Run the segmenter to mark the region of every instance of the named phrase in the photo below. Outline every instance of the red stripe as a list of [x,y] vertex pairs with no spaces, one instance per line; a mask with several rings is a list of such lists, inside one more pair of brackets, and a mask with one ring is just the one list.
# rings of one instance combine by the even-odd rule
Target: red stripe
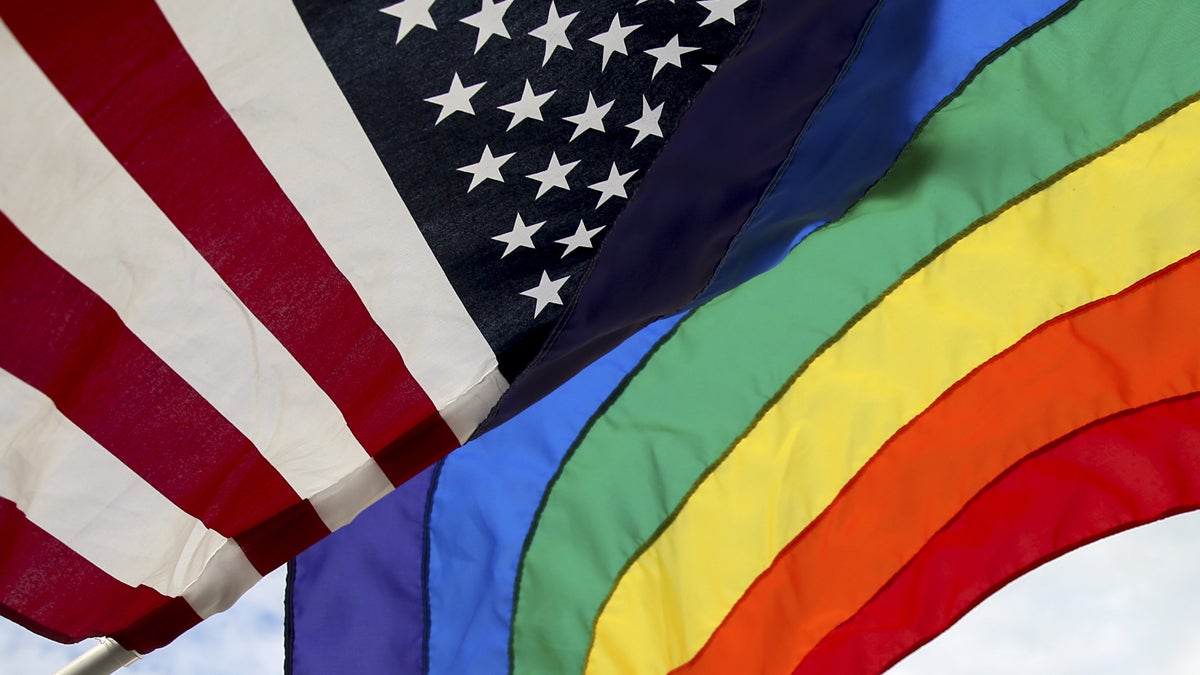
[[121,0],[111,2],[0,0],[0,13],[20,42],[110,151],[247,306],[284,345],[339,407],[356,437],[372,455],[417,444],[418,453],[381,464],[397,485],[458,445],[456,439],[408,371],[398,351],[371,318],[357,294],[335,266],[211,90],[157,7],[148,0]]
[[237,536],[236,540],[248,559],[259,573],[264,575],[282,565],[330,533],[313,506],[307,500],[296,504]]
[[33,245],[4,214],[0,213],[0,358],[0,367],[47,395],[71,421],[178,506],[224,536],[237,535],[300,502],[300,497],[242,434],[131,332],[112,308]]
[[[160,646],[201,620],[185,601],[168,598],[145,586],[131,587],[110,576],[28,520],[12,501],[0,498],[0,614],[41,635],[62,642],[74,642],[87,637],[113,635],[125,646],[143,653]],[[164,632],[172,635],[163,639]]]
[[1141,524],[1200,507],[1200,396],[1194,394],[1109,418],[1040,451],[994,482],[951,521],[856,615],[825,637],[798,667],[796,673],[880,673],[949,627],[974,606],[1019,576],[1082,545]]
[[147,614],[126,628],[109,635],[125,648],[143,654],[165,646],[202,621],[186,600],[180,597],[174,597],[161,607]]

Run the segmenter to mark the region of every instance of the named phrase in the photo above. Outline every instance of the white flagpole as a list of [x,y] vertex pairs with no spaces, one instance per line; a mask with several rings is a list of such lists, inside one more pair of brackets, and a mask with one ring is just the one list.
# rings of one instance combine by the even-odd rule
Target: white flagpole
[[124,649],[115,640],[106,637],[99,639],[100,643],[74,660],[58,671],[55,675],[109,675],[141,658],[138,653]]

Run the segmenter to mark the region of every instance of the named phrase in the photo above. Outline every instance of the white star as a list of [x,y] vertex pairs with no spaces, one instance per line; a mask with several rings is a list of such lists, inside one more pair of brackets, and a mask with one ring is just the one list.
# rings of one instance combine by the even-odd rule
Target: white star
[[648,49],[644,52],[654,57],[656,61],[652,74],[652,79],[665,65],[670,64],[678,67],[682,67],[681,56],[692,51],[698,51],[700,48],[681,46],[679,43],[679,36],[675,35],[666,45],[656,48]]
[[467,191],[469,192],[486,180],[490,179],[500,182],[505,182],[499,170],[503,164],[516,154],[511,153],[497,157],[493,156],[489,146],[485,145],[482,155],[479,161],[473,164],[459,168],[458,170],[473,175]]
[[508,126],[507,131],[512,129],[523,120],[528,119],[543,120],[540,109],[555,92],[554,90],[541,94],[534,93],[528,80],[525,80],[524,90],[520,99],[516,101],[497,107],[501,110],[511,113],[513,117]]
[[703,67],[711,72],[716,72],[716,71],[718,67],[716,64],[703,64]]
[[556,280],[551,280],[544,270],[538,285],[531,289],[520,292],[521,295],[536,299],[534,314],[536,318],[548,304],[563,305],[559,292],[561,288],[570,277],[569,276]]
[[627,198],[625,187],[625,183],[636,173],[636,169],[624,174],[620,174],[614,162],[610,170],[609,177],[602,181],[588,187],[601,193],[596,209],[611,197],[616,197]]
[[613,19],[608,31],[601,33],[589,38],[590,41],[599,45],[603,48],[602,61],[602,71],[605,67],[610,56],[615,52],[628,55],[625,43],[627,36],[642,25],[636,25],[622,26],[619,21],[619,13]]
[[531,236],[544,225],[544,221],[526,226],[518,213],[512,230],[508,232],[492,237],[492,239],[506,244],[506,248],[501,257],[505,257],[520,247],[535,248]]
[[430,14],[429,9],[435,0],[400,0],[402,1],[380,10],[381,12],[400,19],[400,23],[396,41],[397,45],[415,26],[424,26],[431,29],[438,30]]
[[575,161],[564,165],[560,163],[553,151],[549,164],[545,170],[528,175],[528,177],[541,183],[535,199],[540,197],[553,187],[557,187],[568,190],[570,189],[566,180],[567,175],[580,161]]
[[649,136],[653,136],[662,137],[662,132],[660,126],[660,119],[664,104],[660,104],[655,108],[651,109],[644,95],[643,97],[643,105],[642,116],[638,119],[626,125],[629,129],[637,130],[638,134],[630,147],[634,147],[640,142]]
[[585,111],[579,114],[565,117],[563,119],[577,126],[570,139],[572,141],[587,130],[594,130],[604,133],[603,119],[613,106],[614,101],[610,101],[602,106],[597,106],[590,91]]
[[699,4],[710,13],[708,17],[699,25],[703,26],[718,20],[724,20],[731,24],[736,25],[735,11],[750,0],[699,0]]
[[460,21],[478,29],[475,51],[477,54],[484,44],[493,36],[498,36],[509,40],[510,36],[503,22],[504,16],[510,7],[512,0],[482,0],[482,6],[480,11],[472,15],[465,17]]
[[530,31],[529,35],[545,42],[545,50],[543,62],[543,67],[547,64],[553,53],[557,48],[574,49],[566,37],[566,29],[578,14],[577,12],[564,16],[559,16],[552,0],[546,23],[541,26]]
[[573,251],[579,248],[593,248],[591,241],[595,234],[604,229],[604,225],[593,229],[588,229],[581,220],[574,234],[556,241],[556,243],[564,244],[567,247],[561,256],[564,258]]
[[454,113],[459,112],[474,115],[475,113],[470,100],[487,82],[464,87],[457,73],[454,73],[449,91],[444,94],[425,99],[425,101],[433,103],[442,107],[435,125]]

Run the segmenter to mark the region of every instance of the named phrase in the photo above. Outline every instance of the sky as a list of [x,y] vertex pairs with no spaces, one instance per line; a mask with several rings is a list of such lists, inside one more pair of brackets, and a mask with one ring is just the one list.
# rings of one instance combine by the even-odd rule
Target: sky
[[[946,633],[893,668],[888,675],[938,675],[964,673],[975,675],[1108,675],[1194,675],[1200,668],[1200,513],[1189,513],[1145,526],[1082,548],[1027,574],[981,604]],[[131,675],[233,675],[282,673],[282,622],[283,570],[269,575],[230,610],[208,620],[166,648],[150,654],[121,673]],[[71,646],[57,645],[0,619],[0,673],[16,675],[52,673],[91,646],[91,641]]]
[[[266,577],[227,611],[209,618],[165,648],[154,652],[118,672],[124,675],[265,675],[283,672],[283,597],[285,582],[284,568],[280,568]],[[39,675],[53,673],[98,643],[89,640],[73,645],[62,645],[40,637],[0,618],[0,675]]]

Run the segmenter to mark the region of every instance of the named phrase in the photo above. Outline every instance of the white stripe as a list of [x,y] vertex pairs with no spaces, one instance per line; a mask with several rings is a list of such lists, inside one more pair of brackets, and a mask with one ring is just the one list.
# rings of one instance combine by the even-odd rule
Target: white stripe
[[[112,306],[130,329],[254,444],[302,498],[315,495],[372,460],[352,436],[340,411],[285,349],[248,310],[109,153],[15,41],[6,27],[0,27],[0,82],[5,83],[0,110],[0,207],[31,241]],[[342,522],[350,513],[321,513],[329,522]],[[374,483],[389,484],[380,470]]]
[[62,415],[47,397],[6,371],[0,369],[0,495],[14,502],[30,521],[119,581],[132,586],[145,585],[167,596],[177,596],[199,578],[206,564],[228,540],[179,508]]
[[219,98],[334,261],[359,294],[374,319],[397,346],[410,371],[461,440],[469,436],[507,385],[497,371],[497,359],[449,284],[291,3],[286,0],[208,0],[159,0],[165,15]]
[[389,493],[394,487],[388,482],[380,483],[374,478],[379,469],[373,462],[346,476],[337,486],[313,497],[310,501],[319,512],[326,513],[342,514],[342,520],[325,522],[331,530],[335,530],[347,524],[359,513]]
[[262,578],[253,567],[242,550],[234,540],[227,540],[226,544],[219,549],[208,563],[199,577],[188,587],[183,596],[202,619],[207,618],[230,607],[233,603]]

